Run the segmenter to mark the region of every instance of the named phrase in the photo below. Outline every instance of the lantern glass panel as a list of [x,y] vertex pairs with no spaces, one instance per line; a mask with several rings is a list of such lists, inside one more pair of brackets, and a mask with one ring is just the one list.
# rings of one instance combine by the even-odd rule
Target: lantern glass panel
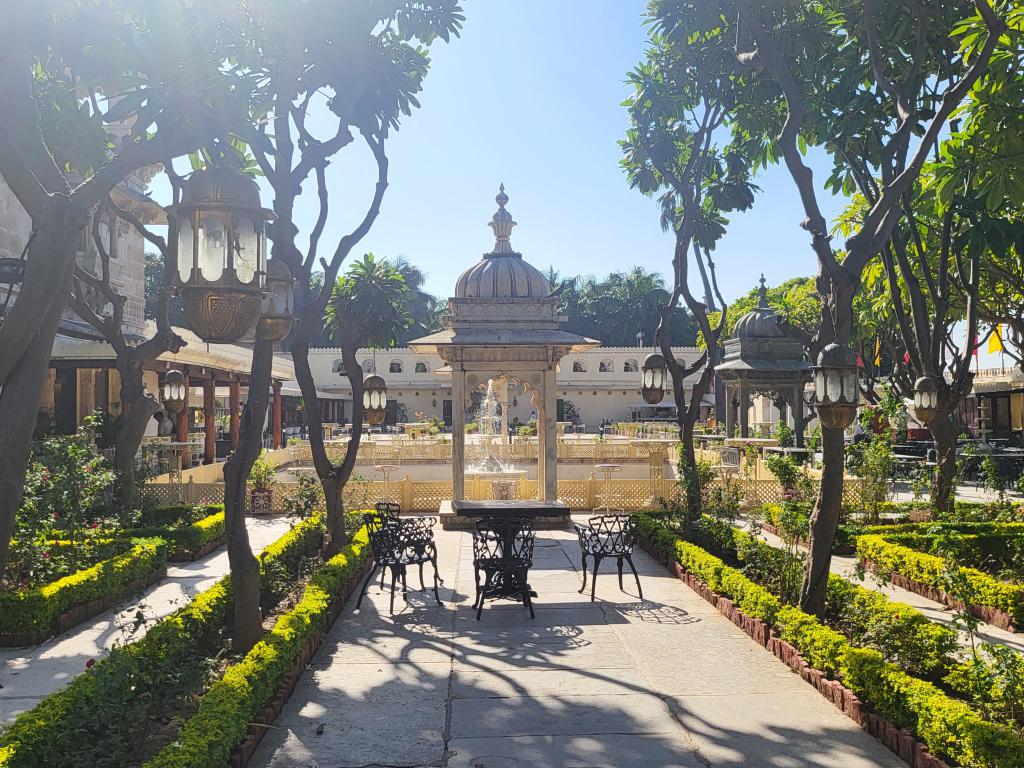
[[844,402],[851,404],[858,402],[858,388],[857,381],[858,375],[855,370],[849,370],[844,375]]
[[236,250],[234,256],[234,265],[239,281],[243,283],[251,283],[254,278],[259,267],[259,237],[258,232],[252,220],[248,218],[240,218],[237,223],[236,233],[237,241]]
[[815,373],[815,383],[814,381],[815,396],[817,400],[821,401],[825,399],[825,374],[823,370],[819,369]]
[[179,218],[177,252],[178,273],[181,282],[187,283],[191,276],[194,252],[193,248],[194,238],[191,215]]
[[643,379],[643,386],[650,388],[654,387],[654,371],[650,369],[644,370]]
[[826,391],[825,391],[827,402],[836,403],[840,401],[842,393],[842,379],[841,372],[837,370],[828,370],[826,373]]
[[203,278],[208,281],[214,281],[219,279],[223,273],[227,258],[228,238],[228,225],[227,214],[220,212],[203,212],[200,225],[201,231],[199,241],[199,254],[198,263]]
[[365,410],[371,408],[371,393],[368,391],[364,391],[363,396],[363,406]]
[[286,281],[276,281],[269,286],[272,292],[271,297],[273,314],[282,317],[291,315],[292,294],[291,285]]

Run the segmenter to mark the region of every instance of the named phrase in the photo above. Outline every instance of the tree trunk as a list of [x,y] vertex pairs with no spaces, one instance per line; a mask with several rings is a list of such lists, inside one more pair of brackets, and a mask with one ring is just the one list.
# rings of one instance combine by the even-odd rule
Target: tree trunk
[[[9,555],[9,546],[22,496],[40,404],[40,398],[49,363],[51,350],[64,305],[64,301],[53,301],[34,319],[38,329],[21,358],[15,363],[0,390],[0,576],[5,572]],[[69,294],[75,263],[73,257],[65,261],[63,274],[42,275],[33,269],[32,253],[64,253],[74,247],[86,218],[70,205],[51,205],[47,215],[48,225],[38,230],[30,248],[25,284],[41,278],[50,282],[52,293]],[[41,257],[39,262],[44,268],[49,262]],[[12,321],[9,314],[5,322]]]
[[245,519],[247,504],[247,480],[253,465],[262,451],[263,428],[268,408],[274,343],[257,338],[254,345],[248,398],[242,413],[238,446],[225,463],[224,471],[225,493],[224,499],[226,536],[234,604],[233,649],[236,653],[246,653],[262,637],[262,620],[260,606],[260,570],[250,545]]
[[811,519],[808,543],[809,557],[805,566],[804,575],[800,596],[800,608],[806,612],[821,617],[824,613],[832,550],[841,512],[844,477],[844,429],[822,428],[823,468],[819,492]]
[[955,499],[956,454],[958,430],[946,413],[941,413],[927,425],[935,443],[936,453],[936,466],[931,489],[931,503],[933,510],[941,514],[952,513]]
[[145,392],[142,367],[131,357],[122,356],[117,362],[121,381],[120,398],[123,408],[120,428],[115,447],[115,467],[117,475],[117,511],[123,525],[128,519],[129,512],[138,504],[139,498],[135,469],[136,457],[148,424],[160,407],[156,399]]
[[695,455],[694,440],[694,421],[686,417],[683,421],[682,430],[682,445],[680,453],[681,468],[685,484],[687,515],[686,524],[690,525],[699,520],[702,512],[702,489]]

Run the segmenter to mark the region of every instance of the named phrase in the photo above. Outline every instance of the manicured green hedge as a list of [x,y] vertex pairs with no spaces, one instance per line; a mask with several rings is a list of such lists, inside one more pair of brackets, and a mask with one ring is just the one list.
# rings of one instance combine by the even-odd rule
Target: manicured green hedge
[[202,698],[197,713],[185,723],[177,739],[146,764],[146,768],[221,768],[228,765],[232,750],[244,739],[250,723],[280,687],[305,643],[319,630],[326,627],[331,604],[357,575],[367,547],[367,533],[363,528],[354,538],[353,542],[313,575],[298,605],[278,619],[273,629],[238,663],[227,670],[222,679],[213,684]]
[[210,543],[223,539],[225,535],[225,520],[223,511],[217,511],[197,521],[180,527],[168,527],[138,528],[127,531],[129,535],[135,536],[158,537],[165,539],[171,547],[171,557],[188,557],[197,552]]
[[[868,534],[857,538],[857,557],[871,562],[882,572],[898,573],[907,578],[933,588],[943,589],[946,566],[943,558],[921,552],[906,546],[888,541],[884,535]],[[977,569],[962,567],[958,571],[972,593],[974,604],[997,609],[1009,614],[1017,625],[1024,623],[1024,585],[1001,581]]]
[[[140,640],[117,648],[74,679],[69,685],[42,700],[35,708],[20,715],[0,737],[0,768],[37,768],[56,764],[65,768],[115,768],[138,758],[137,724],[147,721],[153,706],[179,669],[197,656],[218,649],[230,604],[230,577],[226,577],[195,597],[187,606],[154,624]],[[318,535],[322,543],[323,517],[314,517],[295,526],[265,550],[260,559],[262,572],[294,560],[299,552],[306,552]]]
[[43,634],[50,632],[59,616],[67,611],[96,599],[121,593],[133,583],[151,576],[163,570],[166,565],[167,544],[162,540],[157,538],[132,539],[130,547],[123,552],[77,572],[38,587],[16,592],[0,592],[0,634],[20,635]]
[[727,596],[744,613],[761,619],[778,630],[782,639],[792,644],[810,665],[841,681],[862,699],[899,726],[907,728],[934,753],[952,759],[965,768],[1021,768],[1024,764],[1024,742],[1007,726],[986,721],[965,703],[952,698],[931,684],[907,674],[894,664],[886,662],[878,650],[855,648],[842,634],[824,625],[816,618],[792,606],[783,605],[776,597],[715,556],[691,543],[678,539],[654,520],[641,518],[640,530],[657,546],[666,547],[686,570],[706,583],[711,590]]

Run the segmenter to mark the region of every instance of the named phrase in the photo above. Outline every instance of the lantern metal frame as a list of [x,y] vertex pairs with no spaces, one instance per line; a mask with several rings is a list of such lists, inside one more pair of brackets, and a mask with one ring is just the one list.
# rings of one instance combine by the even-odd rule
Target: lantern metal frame
[[23,258],[0,258],[0,284],[9,285],[23,284],[26,262]]
[[844,429],[853,424],[860,400],[859,371],[856,352],[848,346],[833,343],[828,345],[821,351],[816,365],[813,369],[814,393],[813,403],[823,428]]
[[257,336],[262,339],[273,342],[283,341],[291,331],[294,318],[294,279],[288,266],[281,259],[274,258],[267,263],[265,292],[263,293],[261,311],[256,330]]
[[171,414],[178,414],[185,408],[187,400],[187,391],[185,377],[181,370],[171,369],[165,374],[163,383],[161,387],[161,400],[166,411]]
[[[184,314],[191,329],[205,341],[230,343],[252,333],[261,316],[267,260],[267,223],[275,218],[274,213],[260,205],[259,188],[253,180],[236,169],[220,166],[195,171],[185,184],[181,203],[168,207],[169,239],[165,269],[165,283],[182,297]],[[201,242],[201,234],[210,221],[218,221],[223,228],[224,244],[217,249],[221,255],[207,256]],[[242,252],[242,228],[246,221],[252,229],[243,236],[255,250],[251,263]]]
[[660,353],[651,353],[645,357],[641,366],[641,373],[642,397],[646,403],[653,405],[661,402],[665,393],[668,375],[668,370],[665,358]]
[[939,388],[935,378],[930,375],[926,374],[918,378],[914,384],[913,399],[915,417],[921,424],[926,424],[937,416],[939,403]]
[[364,419],[369,426],[377,426],[383,423],[385,419],[387,403],[387,389],[385,380],[379,374],[370,374],[363,379],[363,401]]

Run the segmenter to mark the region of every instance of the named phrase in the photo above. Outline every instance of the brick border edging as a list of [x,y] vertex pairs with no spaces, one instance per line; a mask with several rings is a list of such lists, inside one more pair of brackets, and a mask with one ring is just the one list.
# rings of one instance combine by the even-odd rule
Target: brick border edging
[[748,616],[729,599],[710,590],[704,582],[686,570],[666,552],[653,545],[645,536],[638,536],[638,543],[648,554],[674,573],[684,583],[755,641],[788,666],[834,705],[838,709],[905,762],[913,768],[949,768],[948,764],[928,752],[926,746],[920,742],[908,731],[892,724],[887,718],[868,710],[856,694],[838,681],[828,679],[823,672],[809,666],[794,646],[780,638],[777,631],[760,619]]
[[949,607],[961,610],[965,609],[972,615],[986,623],[1009,632],[1018,632],[1013,616],[1005,611],[989,606],[974,604],[967,605],[951,597],[941,589],[923,584],[897,572],[880,568],[875,562],[865,558],[858,558],[859,565],[873,573],[881,573],[894,585]]
[[262,740],[283,709],[312,658],[319,649],[324,639],[339,616],[345,604],[359,586],[372,565],[372,556],[368,553],[354,577],[350,579],[341,592],[329,605],[326,625],[312,634],[293,660],[289,671],[270,701],[256,716],[256,722],[250,722],[245,737],[242,742],[233,749],[230,759],[230,768],[244,768],[255,753]]
[[[838,545],[833,545],[832,554],[842,556],[851,556],[855,554],[855,548],[848,544],[842,544]],[[782,535],[777,527],[770,523],[761,521],[760,526],[762,530],[776,536],[782,537]],[[806,547],[807,545],[806,539],[801,538],[798,542],[799,545]]]
[[184,547],[174,550],[168,558],[168,562],[180,563],[181,562],[194,562],[212,553],[226,544],[226,535],[222,535],[216,539],[199,546],[196,550],[191,550]]
[[107,610],[136,592],[149,586],[164,578],[167,572],[167,562],[163,561],[161,565],[146,575],[126,584],[114,592],[72,607],[57,616],[48,628],[36,632],[16,633],[0,633],[0,647],[22,647],[38,645],[73,628],[79,624]]

